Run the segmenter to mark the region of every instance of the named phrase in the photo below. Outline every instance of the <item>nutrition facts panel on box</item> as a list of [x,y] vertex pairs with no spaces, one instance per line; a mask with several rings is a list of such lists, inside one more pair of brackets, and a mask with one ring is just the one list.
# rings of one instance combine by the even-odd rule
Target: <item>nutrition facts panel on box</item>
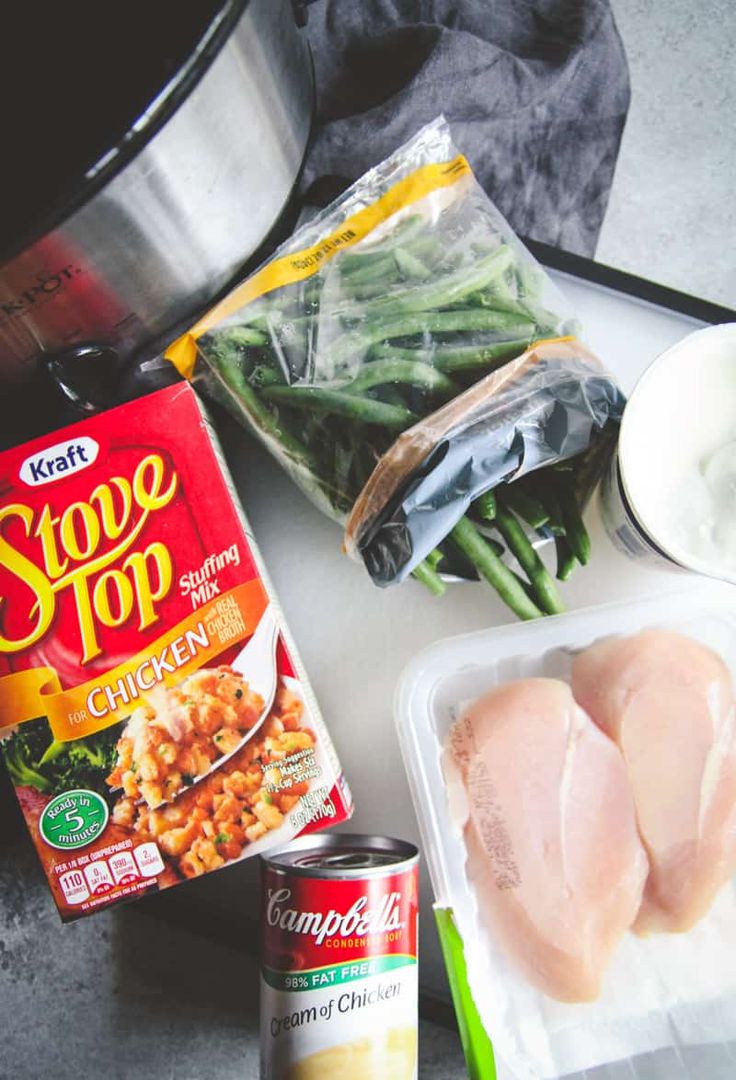
[[116,888],[133,884],[147,878],[155,877],[165,869],[158,847],[152,842],[146,842],[128,850],[118,851],[106,857],[95,857],[85,861],[83,857],[76,861],[77,865],[60,874],[58,880],[67,902],[72,905],[82,904],[93,896],[105,895]]

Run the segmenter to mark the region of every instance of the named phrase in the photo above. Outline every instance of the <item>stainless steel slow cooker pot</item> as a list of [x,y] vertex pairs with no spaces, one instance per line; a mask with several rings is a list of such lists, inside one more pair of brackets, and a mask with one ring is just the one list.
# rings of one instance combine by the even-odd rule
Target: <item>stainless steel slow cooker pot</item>
[[10,119],[4,142],[14,153],[5,157],[0,202],[0,381],[22,381],[36,369],[38,360],[79,343],[102,342],[125,358],[203,308],[266,239],[282,213],[299,173],[309,133],[313,103],[312,60],[292,0],[129,1],[114,6],[77,0],[73,5],[48,5],[40,15],[34,5],[17,5],[27,24],[4,36],[10,67],[4,62],[4,112]]

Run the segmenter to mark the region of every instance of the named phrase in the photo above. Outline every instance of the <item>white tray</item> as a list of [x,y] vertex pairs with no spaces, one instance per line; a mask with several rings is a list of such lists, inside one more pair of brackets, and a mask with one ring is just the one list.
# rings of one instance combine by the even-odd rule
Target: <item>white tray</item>
[[659,1080],[664,1064],[668,1080],[700,1080],[702,1074],[679,1051],[693,1055],[693,1043],[706,1043],[710,1061],[731,1068],[734,1060],[724,1041],[736,1040],[736,882],[722,891],[708,916],[686,935],[653,935],[645,940],[626,934],[607,969],[600,999],[591,1005],[562,1005],[529,986],[500,951],[477,908],[474,889],[467,876],[465,847],[457,817],[458,798],[443,768],[449,732],[465,703],[510,680],[538,675],[569,680],[572,653],[610,634],[631,634],[648,627],[666,627],[700,641],[723,658],[736,681],[736,614],[731,587],[703,581],[698,587],[624,603],[600,605],[551,619],[493,628],[440,641],[415,657],[402,675],[395,701],[396,723],[415,804],[420,811],[423,848],[438,903],[452,910],[463,941],[473,943],[466,953],[469,985],[486,1028],[517,1080],[535,1080],[619,1060],[606,1074],[612,1080]]

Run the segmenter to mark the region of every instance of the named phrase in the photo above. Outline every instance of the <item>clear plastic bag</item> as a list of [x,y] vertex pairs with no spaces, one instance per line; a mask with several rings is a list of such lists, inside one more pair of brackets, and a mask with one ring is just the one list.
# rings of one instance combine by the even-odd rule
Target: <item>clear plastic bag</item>
[[[575,342],[563,343],[577,327],[562,297],[488,199],[452,142],[446,121],[439,117],[294,234],[261,269],[245,281],[165,352],[183,375],[195,379],[255,431],[317,505],[337,521],[348,524],[346,547],[382,586],[404,579],[433,551],[481,493],[538,468],[584,454],[620,416],[624,398],[594,358]],[[399,435],[402,447],[414,446],[412,471],[386,469]],[[439,428],[429,417],[444,417],[449,408],[453,423]],[[380,501],[374,497],[377,469],[383,481]],[[493,383],[493,372],[516,374]],[[459,565],[442,568],[464,573]]]

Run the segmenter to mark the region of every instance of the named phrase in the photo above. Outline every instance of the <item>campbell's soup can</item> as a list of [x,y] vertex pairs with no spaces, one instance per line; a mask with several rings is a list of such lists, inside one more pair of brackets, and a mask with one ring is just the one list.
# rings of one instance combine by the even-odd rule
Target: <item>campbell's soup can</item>
[[278,853],[262,859],[261,1067],[261,1080],[414,1080],[417,1076],[417,1009],[418,851],[411,844],[389,838],[358,835],[332,835],[321,838],[304,837]]

